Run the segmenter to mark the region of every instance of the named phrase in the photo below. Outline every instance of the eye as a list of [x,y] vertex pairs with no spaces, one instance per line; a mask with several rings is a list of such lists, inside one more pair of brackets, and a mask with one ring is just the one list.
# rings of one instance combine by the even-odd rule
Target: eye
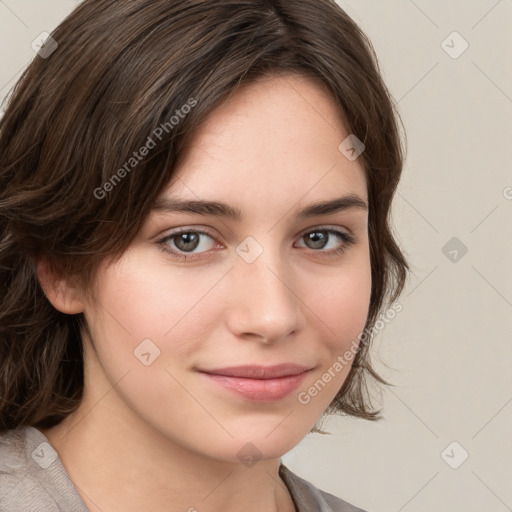
[[326,253],[330,255],[335,255],[343,253],[347,248],[355,243],[354,237],[342,231],[331,228],[319,228],[306,232],[300,238],[305,240],[306,246],[316,252]]
[[194,255],[211,250],[215,244],[215,240],[207,232],[203,231],[188,229],[182,229],[182,230],[171,233],[156,242],[161,245],[161,249],[174,257],[184,259],[188,259],[187,255]]

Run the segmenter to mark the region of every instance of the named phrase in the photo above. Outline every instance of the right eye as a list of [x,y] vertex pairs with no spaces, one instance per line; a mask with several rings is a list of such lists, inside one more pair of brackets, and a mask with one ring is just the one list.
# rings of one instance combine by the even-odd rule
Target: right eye
[[[156,242],[161,245],[161,249],[172,256],[181,259],[190,259],[187,255],[198,255],[213,249],[212,245],[215,245],[215,241],[211,235],[204,231],[188,229],[189,228],[171,232]],[[200,249],[197,253],[195,249]]]

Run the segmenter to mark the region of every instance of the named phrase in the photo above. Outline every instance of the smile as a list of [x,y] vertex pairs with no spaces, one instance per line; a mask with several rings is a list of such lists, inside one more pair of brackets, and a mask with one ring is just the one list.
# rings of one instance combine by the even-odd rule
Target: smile
[[283,399],[299,387],[311,368],[292,364],[284,364],[270,367],[258,366],[243,366],[210,370],[200,370],[200,373],[210,381],[230,392],[237,394],[250,401],[271,402]]

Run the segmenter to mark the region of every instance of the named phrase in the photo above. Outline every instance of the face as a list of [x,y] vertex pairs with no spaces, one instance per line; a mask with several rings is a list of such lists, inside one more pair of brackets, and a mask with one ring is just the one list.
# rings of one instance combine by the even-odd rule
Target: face
[[[242,88],[210,116],[191,141],[187,154],[132,244],[117,262],[102,265],[93,290],[95,298],[83,303],[95,350],[85,341],[86,392],[93,393],[96,383],[106,379],[113,388],[112,413],[133,425],[140,425],[189,451],[226,461],[238,461],[245,457],[277,458],[291,449],[310,431],[346,379],[353,354],[368,313],[371,286],[365,176],[360,159],[348,160],[337,147],[350,134],[343,126],[332,99],[318,83],[293,75],[269,78]],[[336,207],[311,209],[311,205],[343,199]],[[199,202],[215,202],[209,208]],[[185,207],[180,202],[197,202]]]

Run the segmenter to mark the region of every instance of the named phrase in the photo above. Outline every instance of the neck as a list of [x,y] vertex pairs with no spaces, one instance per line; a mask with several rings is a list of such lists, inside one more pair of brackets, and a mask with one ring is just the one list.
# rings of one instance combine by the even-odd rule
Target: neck
[[132,417],[124,418],[102,409],[101,403],[96,407],[84,400],[77,410],[56,426],[42,431],[59,454],[61,461],[83,500],[91,512],[137,511],[187,512],[245,511],[294,512],[295,508],[287,488],[278,474],[280,459],[262,460],[252,465],[214,459],[176,443]]

